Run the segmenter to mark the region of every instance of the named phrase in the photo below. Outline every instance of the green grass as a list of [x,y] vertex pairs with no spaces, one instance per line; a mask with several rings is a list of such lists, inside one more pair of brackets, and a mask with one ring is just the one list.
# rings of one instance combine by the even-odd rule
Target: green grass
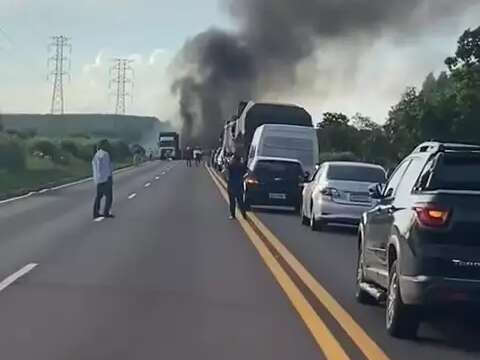
[[[0,200],[3,199],[28,193],[32,191],[36,191],[41,189],[60,185],[86,178],[91,176],[91,167],[90,163],[74,158],[69,159],[69,164],[65,166],[56,165],[48,160],[29,157],[26,163],[26,169],[22,171],[12,172],[0,171]],[[130,165],[129,161],[121,164],[115,164],[115,168],[121,168]]]

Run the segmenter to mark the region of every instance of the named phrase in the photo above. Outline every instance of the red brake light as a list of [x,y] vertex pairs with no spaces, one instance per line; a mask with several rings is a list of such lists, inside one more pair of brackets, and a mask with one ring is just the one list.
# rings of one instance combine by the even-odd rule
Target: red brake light
[[436,206],[436,205],[427,204],[425,205],[418,205],[414,208],[416,212],[418,221],[424,226],[435,227],[442,227],[446,225],[449,219],[450,211],[447,209]]

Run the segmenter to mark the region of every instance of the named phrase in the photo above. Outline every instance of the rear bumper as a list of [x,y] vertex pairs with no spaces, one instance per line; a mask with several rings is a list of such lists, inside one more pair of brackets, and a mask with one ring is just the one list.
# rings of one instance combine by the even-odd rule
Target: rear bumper
[[346,224],[358,225],[364,212],[365,212],[371,209],[371,205],[344,204],[331,201],[322,201],[320,204],[320,214],[317,215],[317,219],[327,222],[332,222]]
[[446,304],[454,302],[469,302],[480,303],[480,280],[460,279],[443,277],[421,276],[400,276],[400,291],[403,303],[410,305],[437,304]]
[[[300,205],[301,199],[301,194],[300,190],[296,192],[291,190],[287,191],[278,189],[270,191],[260,188],[246,188],[246,197],[250,203],[250,205],[254,205],[285,206],[291,206],[296,207]],[[281,194],[285,194],[287,198],[283,199],[274,199],[270,198],[270,193]]]

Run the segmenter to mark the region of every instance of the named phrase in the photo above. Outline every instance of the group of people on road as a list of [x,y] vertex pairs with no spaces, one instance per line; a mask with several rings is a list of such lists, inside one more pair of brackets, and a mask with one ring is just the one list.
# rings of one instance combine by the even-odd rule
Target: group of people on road
[[203,156],[203,152],[201,149],[197,148],[193,149],[192,147],[188,146],[187,146],[184,153],[184,158],[186,162],[186,166],[188,167],[192,167],[192,160],[195,161],[195,165],[198,167],[201,164]]
[[[98,145],[92,160],[93,179],[96,186],[96,194],[93,209],[93,219],[103,218],[113,218],[114,216],[111,212],[113,197],[113,167],[110,155],[108,151],[108,141],[102,140]],[[235,219],[236,215],[236,206],[238,206],[243,216],[246,217],[246,211],[243,199],[243,178],[247,172],[247,168],[243,163],[240,155],[234,154],[232,158],[227,163],[225,169],[227,177],[228,187],[230,219]],[[191,167],[193,159],[198,167],[201,164],[203,152],[199,149],[193,149],[187,146],[184,156],[187,167]],[[103,211],[101,211],[101,203],[103,198],[105,198],[105,203]]]

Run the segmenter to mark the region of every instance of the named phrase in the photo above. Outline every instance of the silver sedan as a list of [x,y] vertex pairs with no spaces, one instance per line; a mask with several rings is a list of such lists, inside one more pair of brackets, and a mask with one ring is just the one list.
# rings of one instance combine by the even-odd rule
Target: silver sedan
[[386,172],[381,166],[372,164],[355,162],[326,162],[321,165],[304,186],[301,211],[302,223],[311,227],[313,231],[319,231],[325,225],[332,223],[354,225],[358,225],[363,213],[371,209],[375,204],[369,193],[369,188],[372,184],[386,183]]

